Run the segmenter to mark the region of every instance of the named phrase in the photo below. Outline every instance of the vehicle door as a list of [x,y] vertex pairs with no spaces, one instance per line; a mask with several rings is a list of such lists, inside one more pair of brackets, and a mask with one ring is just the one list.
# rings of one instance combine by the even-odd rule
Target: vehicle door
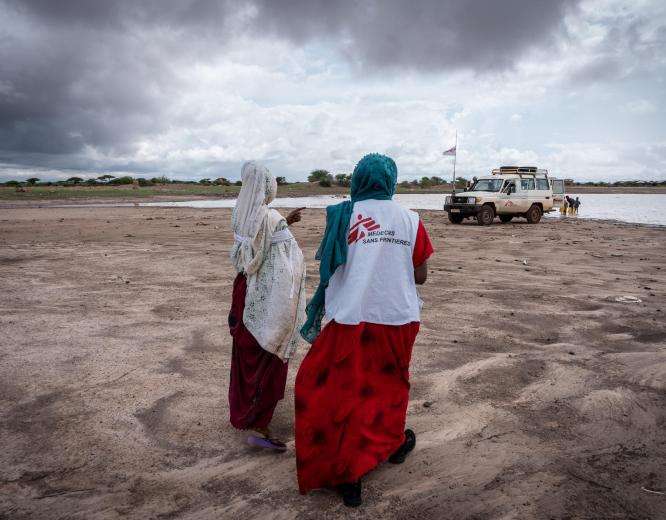
[[565,190],[564,180],[560,179],[552,179],[551,181],[553,202],[553,207],[557,208],[561,208],[564,204]]
[[535,179],[537,194],[543,207],[544,211],[549,211],[552,209],[553,205],[552,190],[551,192],[550,184],[547,178],[537,178]]
[[506,179],[501,189],[497,196],[497,201],[496,208],[498,214],[511,214],[519,212],[516,202],[516,196],[517,186],[516,179]]
[[517,184],[519,189],[518,190],[516,198],[516,204],[520,213],[523,213],[527,211],[534,201],[535,197],[535,184],[533,176],[528,178],[521,178]]

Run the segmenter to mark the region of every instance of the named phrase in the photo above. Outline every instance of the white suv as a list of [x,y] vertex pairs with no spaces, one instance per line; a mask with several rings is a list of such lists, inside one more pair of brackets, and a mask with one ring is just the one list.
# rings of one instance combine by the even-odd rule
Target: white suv
[[502,223],[510,222],[514,217],[525,217],[529,223],[538,223],[543,213],[558,210],[564,198],[564,181],[548,178],[548,171],[531,166],[525,167],[505,166],[492,171],[492,176],[477,179],[471,187],[462,192],[458,192],[446,197],[444,208],[450,221],[455,224],[459,224],[466,218],[475,217],[479,225],[490,225],[497,215]]

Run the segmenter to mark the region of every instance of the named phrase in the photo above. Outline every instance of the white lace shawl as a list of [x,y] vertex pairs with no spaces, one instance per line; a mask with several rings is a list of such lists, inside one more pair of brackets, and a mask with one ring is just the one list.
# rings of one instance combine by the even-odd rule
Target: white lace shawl
[[235,235],[235,241],[231,253],[231,259],[237,271],[245,274],[247,278],[247,288],[243,318],[244,324],[262,348],[286,360],[294,354],[300,339],[299,331],[305,319],[305,264],[301,250],[289,230],[286,221],[277,210],[268,208],[267,204],[275,197],[277,187],[274,179],[266,168],[253,162],[243,165],[242,176],[243,184],[232,217],[232,228]]

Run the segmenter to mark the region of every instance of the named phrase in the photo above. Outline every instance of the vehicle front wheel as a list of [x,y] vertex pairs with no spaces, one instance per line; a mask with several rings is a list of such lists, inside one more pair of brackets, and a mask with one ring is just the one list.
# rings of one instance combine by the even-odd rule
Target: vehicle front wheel
[[502,223],[508,223],[512,220],[513,216],[514,215],[510,215],[504,214],[503,215],[499,215],[499,218]]
[[535,224],[539,222],[542,216],[542,209],[537,205],[535,204],[530,207],[525,216],[527,220],[527,222],[531,224]]
[[484,205],[479,211],[476,216],[478,225],[491,225],[495,217],[495,212],[493,207],[489,205]]
[[456,224],[461,224],[463,220],[463,216],[459,214],[456,214],[448,213],[448,218],[451,223]]

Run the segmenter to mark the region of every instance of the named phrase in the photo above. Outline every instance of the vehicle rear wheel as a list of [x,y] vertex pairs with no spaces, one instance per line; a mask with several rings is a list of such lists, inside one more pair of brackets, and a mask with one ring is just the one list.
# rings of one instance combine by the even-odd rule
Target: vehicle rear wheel
[[513,217],[513,215],[502,214],[504,215],[499,215],[499,218],[502,223],[507,223],[511,221]]
[[542,216],[542,209],[537,205],[535,204],[530,207],[525,216],[527,220],[527,222],[531,224],[535,224],[539,222]]
[[483,205],[479,211],[476,216],[478,225],[491,225],[495,217],[495,212],[493,207],[489,205]]
[[456,224],[461,224],[463,220],[463,216],[459,214],[456,214],[448,213],[448,218],[451,223]]

